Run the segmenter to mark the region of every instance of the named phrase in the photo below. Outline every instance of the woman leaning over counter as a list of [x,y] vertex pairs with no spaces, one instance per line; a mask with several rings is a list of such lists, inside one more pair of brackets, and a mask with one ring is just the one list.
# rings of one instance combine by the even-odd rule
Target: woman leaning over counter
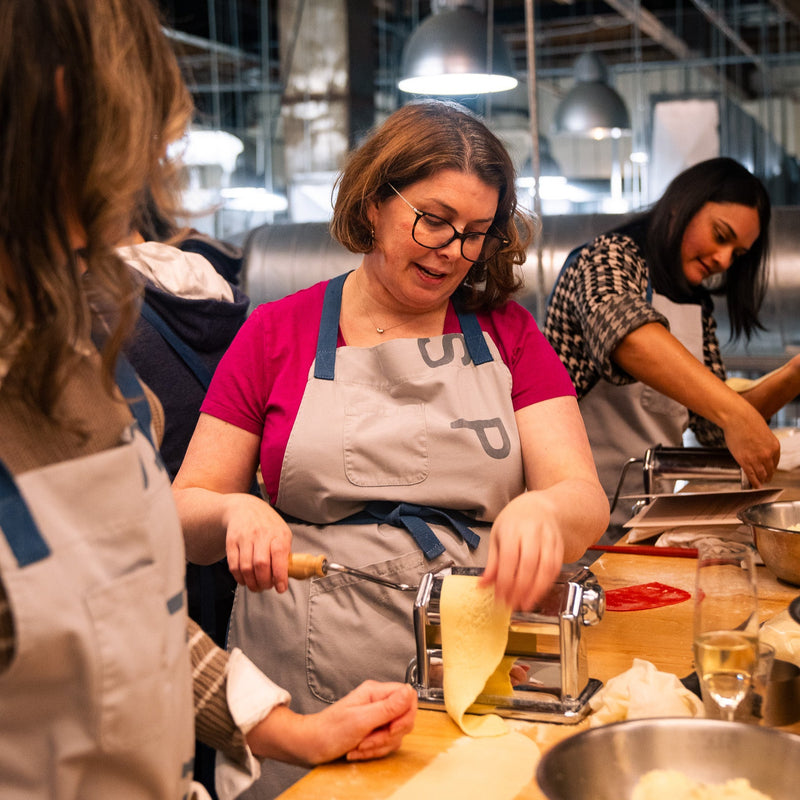
[[725,295],[733,337],[751,336],[760,328],[759,313],[765,293],[771,203],[761,182],[733,159],[716,158],[694,165],[677,176],[651,211],[573,251],[559,275],[546,312],[545,333],[572,376],[603,487],[612,495],[624,463],[655,445],[681,446],[683,433],[690,425],[703,446],[727,446],[754,488],[771,478],[779,460],[779,443],[765,420],[800,393],[800,357],[796,357],[747,392],[738,393],[726,385],[713,311],[712,294]]
[[[478,118],[455,104],[431,101],[410,104],[395,112],[350,158],[340,178],[332,225],[333,235],[351,251],[365,254],[357,270],[257,309],[246,322],[215,374],[195,433],[174,486],[191,560],[208,563],[225,555],[239,584],[229,639],[291,690],[297,710],[317,708],[338,698],[364,676],[402,679],[413,652],[412,596],[340,574],[308,582],[288,581],[289,551],[324,553],[334,562],[367,569],[390,580],[416,585],[423,574],[448,563],[485,566],[484,581],[512,606],[529,610],[556,578],[563,562],[576,560],[603,532],[609,518],[569,377],[527,311],[508,298],[519,285],[515,269],[523,260],[530,226],[516,207],[513,166],[504,147]],[[269,503],[246,494],[259,461]],[[261,784],[249,796],[270,797],[283,786]]]

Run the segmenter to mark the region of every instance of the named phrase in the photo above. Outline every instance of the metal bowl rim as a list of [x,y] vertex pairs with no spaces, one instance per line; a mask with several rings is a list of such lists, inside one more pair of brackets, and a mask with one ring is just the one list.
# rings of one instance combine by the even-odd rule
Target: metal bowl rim
[[800,509],[800,501],[772,501],[774,502],[761,503],[752,505],[740,510],[737,514],[738,519],[743,523],[766,530],[779,533],[796,534],[800,534],[800,531],[783,528],[752,519],[752,513],[759,509],[769,508],[788,507]]
[[682,717],[658,717],[619,721],[581,731],[560,741],[543,754],[537,766],[536,775],[537,782],[544,793],[549,797],[546,791],[549,787],[545,773],[548,763],[556,758],[562,751],[581,746],[580,742],[597,738],[602,739],[612,735],[615,730],[628,729],[635,733],[638,728],[673,728],[692,727],[705,730],[709,733],[716,731],[726,731],[739,730],[751,737],[770,738],[774,740],[782,739],[795,745],[800,744],[797,734],[772,728],[756,726],[742,722],[732,722],[704,718]]

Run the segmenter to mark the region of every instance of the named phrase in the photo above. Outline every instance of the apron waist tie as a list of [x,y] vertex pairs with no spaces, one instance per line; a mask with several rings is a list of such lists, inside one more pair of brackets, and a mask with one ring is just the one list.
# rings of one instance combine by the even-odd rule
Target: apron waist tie
[[[412,537],[423,553],[426,559],[430,561],[445,552],[445,548],[427,523],[432,522],[450,525],[472,550],[476,549],[480,542],[480,535],[474,532],[469,526],[477,523],[475,519],[461,512],[449,509],[405,503],[396,503],[389,501],[371,501],[362,511],[328,524],[370,524],[383,523],[405,529]],[[284,520],[291,523],[312,524],[288,514],[282,513]]]
[[469,524],[475,524],[476,520],[458,511],[406,503],[394,503],[390,501],[374,501],[367,504],[363,510],[341,520],[336,524],[365,524],[384,523],[407,530],[429,561],[442,554],[446,549],[427,523],[434,522],[449,524],[462,538],[471,549],[476,549],[480,541],[480,536],[470,529]]

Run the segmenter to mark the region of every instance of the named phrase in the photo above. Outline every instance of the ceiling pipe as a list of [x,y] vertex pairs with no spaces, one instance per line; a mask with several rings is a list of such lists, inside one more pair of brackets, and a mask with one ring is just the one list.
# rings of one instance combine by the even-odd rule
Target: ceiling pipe
[[[541,224],[542,214],[540,185],[541,175],[541,157],[539,143],[539,132],[535,46],[535,24],[533,0],[525,0],[526,51],[527,55],[529,121],[531,141],[531,165],[534,182],[533,203],[533,210],[537,225]],[[535,239],[536,267],[536,280],[537,284],[535,317],[539,325],[543,326],[546,308],[545,299],[545,280],[543,264],[543,248],[541,231],[537,231]]]

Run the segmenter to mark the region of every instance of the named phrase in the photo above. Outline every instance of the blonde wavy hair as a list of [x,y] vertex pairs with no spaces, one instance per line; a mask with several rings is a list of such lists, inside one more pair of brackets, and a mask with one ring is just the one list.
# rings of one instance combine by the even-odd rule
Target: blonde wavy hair
[[[0,304],[8,310],[0,336],[0,358],[10,357],[13,347],[16,370],[25,377],[21,390],[26,400],[51,417],[77,347],[92,330],[93,314],[85,288],[87,277],[100,305],[114,317],[103,351],[103,374],[110,393],[117,354],[137,315],[138,290],[123,262],[115,255],[114,246],[130,229],[132,213],[148,189],[168,209],[174,206],[177,166],[165,160],[167,144],[182,135],[191,118],[194,106],[152,0],[1,0],[0,5]],[[83,246],[76,252],[76,232]]]

